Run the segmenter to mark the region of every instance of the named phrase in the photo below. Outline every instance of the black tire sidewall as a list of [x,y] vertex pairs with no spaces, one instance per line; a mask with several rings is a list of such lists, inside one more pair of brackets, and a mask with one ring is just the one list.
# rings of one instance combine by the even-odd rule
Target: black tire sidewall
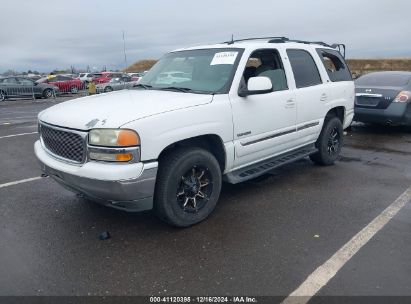
[[[155,202],[156,207],[161,210],[161,216],[170,224],[180,227],[187,227],[200,222],[206,218],[214,209],[217,203],[220,194],[222,181],[221,171],[218,162],[212,154],[202,149],[191,149],[187,151],[181,151],[171,166],[167,167],[167,171],[159,171],[164,176],[159,176],[163,183],[164,187],[156,190],[158,190],[162,193],[156,193]],[[213,189],[207,204],[196,213],[189,213],[184,211],[178,204],[176,194],[181,181],[182,176],[193,167],[193,165],[203,166],[208,168],[213,181]]]
[[[51,89],[46,89],[45,91],[44,89],[43,96],[45,98],[51,98],[53,94]],[[47,96],[47,93],[50,92],[50,96]]]
[[0,91],[0,102],[4,102],[6,99],[6,94],[2,91]]
[[[317,145],[319,155],[322,163],[325,165],[330,165],[334,163],[338,158],[342,148],[343,144],[343,127],[341,122],[339,118],[333,117],[325,122],[325,125],[320,135],[320,139]],[[328,146],[328,141],[331,133],[336,127],[339,134],[339,144],[337,153],[332,156],[329,155],[327,150]]]

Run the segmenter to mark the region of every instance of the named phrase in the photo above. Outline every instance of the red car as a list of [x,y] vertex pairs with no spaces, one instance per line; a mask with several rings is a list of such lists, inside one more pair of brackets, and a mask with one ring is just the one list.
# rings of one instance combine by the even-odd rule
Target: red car
[[92,81],[96,84],[101,84],[109,82],[112,78],[122,77],[123,75],[123,73],[117,72],[102,72],[100,73],[95,73],[99,76],[93,78]]
[[68,76],[61,75],[57,75],[55,76],[50,76],[46,78],[39,79],[37,82],[42,83],[49,83],[58,87],[61,94],[62,93],[71,93],[76,94],[79,90],[83,90],[85,87],[82,81]]

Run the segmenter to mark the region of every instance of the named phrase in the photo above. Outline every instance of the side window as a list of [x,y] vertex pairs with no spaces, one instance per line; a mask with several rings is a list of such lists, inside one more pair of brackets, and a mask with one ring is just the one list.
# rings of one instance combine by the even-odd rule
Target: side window
[[15,78],[13,77],[11,78],[7,78],[3,80],[3,83],[10,84],[17,84],[17,82]]
[[344,60],[339,52],[333,50],[323,49],[317,49],[317,52],[322,60],[322,61],[331,81],[333,82],[342,81],[351,81],[352,77],[350,72]]
[[61,76],[60,75],[56,75],[56,76],[49,78],[49,82],[54,82],[61,81]]
[[282,61],[277,50],[273,49],[261,49],[253,52],[250,56],[246,65],[243,75],[243,79],[245,83],[248,83],[249,78],[259,76],[264,77],[268,77],[271,81],[273,87],[273,91],[278,91],[287,90],[288,88],[286,76],[282,62]]
[[19,83],[23,85],[29,86],[33,86],[33,81],[23,78],[18,78]]
[[288,57],[290,61],[295,79],[297,89],[317,85],[322,83],[322,81],[317,67],[315,62],[310,53],[304,50],[292,49],[287,50]]

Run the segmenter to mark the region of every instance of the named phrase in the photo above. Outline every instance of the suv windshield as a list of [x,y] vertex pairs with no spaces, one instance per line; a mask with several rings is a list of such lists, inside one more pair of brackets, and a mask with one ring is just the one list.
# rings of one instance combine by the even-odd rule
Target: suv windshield
[[140,83],[142,87],[159,90],[164,89],[176,90],[197,93],[213,94],[214,93],[228,93],[233,78],[239,61],[244,49],[231,48],[218,49],[202,49],[174,52],[165,55],[145,74]]

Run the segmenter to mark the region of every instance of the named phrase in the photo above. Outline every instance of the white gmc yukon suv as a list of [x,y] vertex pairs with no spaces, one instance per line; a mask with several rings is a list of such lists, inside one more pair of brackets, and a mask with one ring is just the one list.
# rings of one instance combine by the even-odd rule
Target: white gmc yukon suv
[[135,88],[72,100],[50,107],[38,115],[40,140],[35,143],[35,153],[45,173],[70,190],[92,200],[114,208],[129,211],[153,210],[161,219],[173,225],[183,227],[195,224],[203,220],[213,211],[219,198],[223,180],[230,183],[238,183],[261,175],[279,166],[307,156],[316,164],[331,165],[338,158],[343,142],[343,130],[352,122],[355,91],[350,72],[336,44],[332,46],[319,42],[295,41],[282,37],[270,37],[238,40],[212,45],[177,50],[164,55]]

